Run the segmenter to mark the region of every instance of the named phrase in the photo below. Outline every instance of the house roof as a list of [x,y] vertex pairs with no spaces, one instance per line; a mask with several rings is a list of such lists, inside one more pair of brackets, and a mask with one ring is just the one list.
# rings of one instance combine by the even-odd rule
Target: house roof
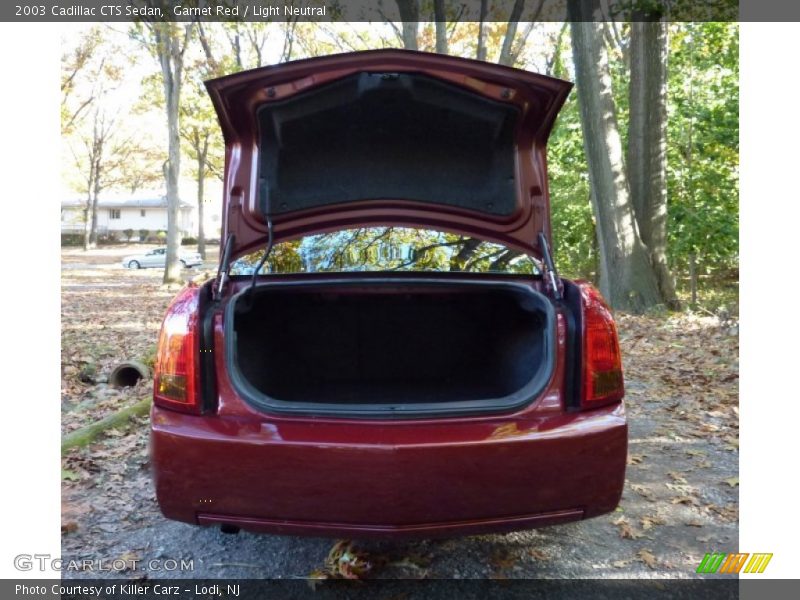
[[[133,209],[152,208],[167,208],[166,196],[150,198],[98,198],[98,208],[129,208]],[[80,208],[85,207],[86,199],[71,199],[62,200],[61,204],[62,208],[76,207]],[[193,206],[190,202],[180,201],[180,208],[190,208]]]

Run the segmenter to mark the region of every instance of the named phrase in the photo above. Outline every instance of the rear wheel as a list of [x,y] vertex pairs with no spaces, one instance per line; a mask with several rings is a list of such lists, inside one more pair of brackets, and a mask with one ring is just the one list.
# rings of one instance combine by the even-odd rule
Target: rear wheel
[[132,260],[126,266],[130,269],[137,269],[141,268],[140,264],[138,261]]

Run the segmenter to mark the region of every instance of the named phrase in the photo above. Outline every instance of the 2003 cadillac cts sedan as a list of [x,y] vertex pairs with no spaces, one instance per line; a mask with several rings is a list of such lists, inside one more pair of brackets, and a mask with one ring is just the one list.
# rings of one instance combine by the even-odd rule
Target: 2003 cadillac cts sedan
[[[598,292],[587,283],[558,278],[551,258],[546,142],[571,83],[512,68],[446,56],[395,50],[379,50],[303,60],[230,75],[207,83],[225,138],[223,246],[217,280],[181,291],[168,309],[159,338],[152,414],[151,451],[158,502],[166,518],[224,529],[327,536],[436,537],[517,530],[589,518],[614,510],[621,498],[628,442],[621,361],[614,319]],[[230,266],[243,262],[252,266],[243,276]]]

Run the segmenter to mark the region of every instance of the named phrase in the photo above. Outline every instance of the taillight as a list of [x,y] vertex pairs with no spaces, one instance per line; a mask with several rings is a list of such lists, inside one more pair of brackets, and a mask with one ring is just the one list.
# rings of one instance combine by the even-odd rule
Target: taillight
[[198,307],[199,287],[187,287],[179,293],[169,306],[160,333],[155,364],[154,383],[154,403],[159,406],[182,411],[196,413],[200,412],[200,406],[197,381],[197,368],[199,356],[198,315]]
[[618,337],[612,314],[598,290],[589,284],[582,282],[580,286],[583,308],[583,391],[581,401],[582,408],[593,408],[621,401],[624,395],[624,383]]

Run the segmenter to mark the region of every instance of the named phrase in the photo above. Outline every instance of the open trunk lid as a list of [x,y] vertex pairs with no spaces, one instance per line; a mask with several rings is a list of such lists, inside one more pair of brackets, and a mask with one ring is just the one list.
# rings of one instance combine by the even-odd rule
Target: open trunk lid
[[210,81],[206,84],[220,120],[226,144],[223,236],[235,235],[231,254],[233,259],[264,244],[271,220],[275,241],[354,226],[382,225],[417,226],[446,230],[501,243],[541,257],[538,232],[550,236],[549,201],[546,168],[546,140],[571,87],[568,82],[508,67],[442,55],[396,50],[377,50],[309,59],[243,72]]

